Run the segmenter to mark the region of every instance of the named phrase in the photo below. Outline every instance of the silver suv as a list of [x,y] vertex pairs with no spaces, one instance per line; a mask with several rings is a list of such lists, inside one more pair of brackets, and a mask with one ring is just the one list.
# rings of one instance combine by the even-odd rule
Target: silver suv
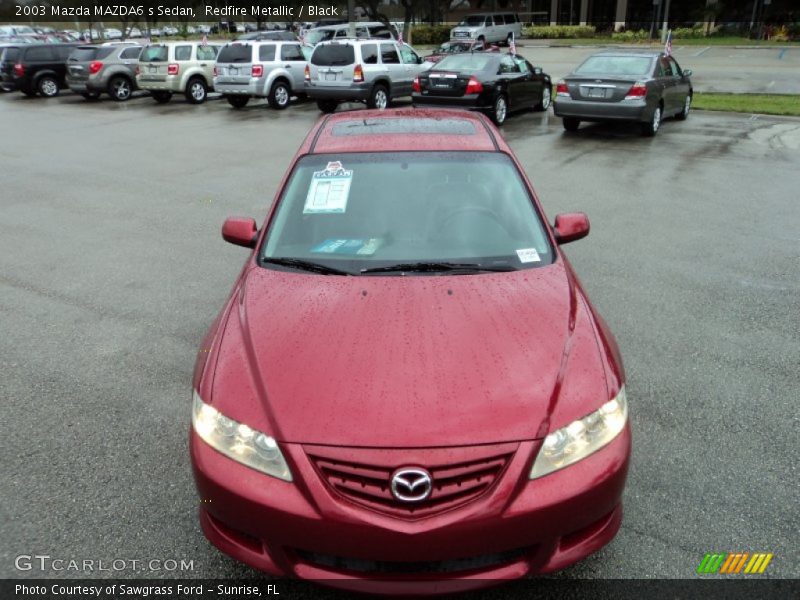
[[414,79],[423,69],[423,60],[409,45],[392,40],[374,39],[346,39],[319,43],[315,48],[305,72],[306,94],[317,101],[319,109],[324,112],[333,112],[340,102],[355,101],[366,102],[368,108],[387,108],[392,100],[399,97],[410,96]]
[[105,91],[115,101],[125,101],[129,99],[136,88],[135,72],[142,46],[135,44],[120,44],[116,45],[86,45],[75,48],[66,61],[66,82],[70,89],[88,99],[97,99]]
[[304,87],[304,73],[307,59],[302,45],[298,42],[288,42],[275,41],[253,42],[236,41],[223,46],[218,55],[214,71],[214,90],[221,93],[234,108],[243,108],[251,97],[266,98],[272,107],[282,109],[288,107],[292,95],[301,95]]
[[514,13],[481,13],[468,15],[450,32],[450,38],[454,40],[477,40],[486,42],[502,42],[509,43],[512,38],[519,39],[522,29],[518,15]]
[[168,103],[174,93],[183,93],[189,103],[198,104],[206,100],[208,91],[213,89],[213,70],[218,52],[222,45],[195,41],[182,41],[149,44],[143,48],[140,56],[136,79],[138,85],[141,89],[150,91],[154,99],[160,103]]

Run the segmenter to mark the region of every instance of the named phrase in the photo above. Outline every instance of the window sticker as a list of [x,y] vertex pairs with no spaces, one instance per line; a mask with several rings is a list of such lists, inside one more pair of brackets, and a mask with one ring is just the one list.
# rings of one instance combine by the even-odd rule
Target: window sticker
[[344,213],[348,202],[350,187],[352,181],[353,171],[344,169],[340,160],[327,163],[325,170],[314,172],[311,181],[303,211],[304,214]]
[[527,249],[521,249],[515,250],[518,256],[521,263],[540,262],[540,257],[537,250],[534,248],[529,248]]
[[380,246],[382,241],[380,238],[372,238],[368,239],[327,239],[323,242],[309,250],[313,253],[372,256]]

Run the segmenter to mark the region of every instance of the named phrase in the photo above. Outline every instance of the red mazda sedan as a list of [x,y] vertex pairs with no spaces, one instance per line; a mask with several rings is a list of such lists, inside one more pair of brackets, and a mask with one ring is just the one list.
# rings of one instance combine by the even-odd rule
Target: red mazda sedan
[[559,245],[586,236],[590,227],[585,214],[558,215],[552,228],[516,157],[483,115],[450,111],[397,110],[340,113],[322,118],[300,147],[261,229],[253,219],[229,218],[221,229],[224,240],[253,249],[225,305],[204,340],[196,365],[190,443],[204,535],[224,553],[273,575],[305,578],[360,591],[407,593],[456,591],[564,568],[605,546],[618,531],[631,444],[622,364],[614,338],[589,301]]

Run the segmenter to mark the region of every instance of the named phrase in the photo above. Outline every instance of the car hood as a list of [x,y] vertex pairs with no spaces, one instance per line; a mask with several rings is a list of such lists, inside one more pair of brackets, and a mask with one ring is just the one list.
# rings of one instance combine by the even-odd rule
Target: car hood
[[[373,447],[407,447],[453,446],[533,439],[544,435],[563,380],[569,338],[574,334],[577,306],[575,283],[563,262],[509,273],[450,276],[383,276],[339,277],[254,268],[243,277],[219,348],[212,393],[213,403],[230,417],[268,432],[282,442]],[[597,356],[592,328],[588,332]]]

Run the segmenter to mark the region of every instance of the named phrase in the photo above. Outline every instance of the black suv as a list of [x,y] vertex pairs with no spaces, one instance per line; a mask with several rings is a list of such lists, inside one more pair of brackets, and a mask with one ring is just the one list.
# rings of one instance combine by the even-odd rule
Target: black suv
[[5,48],[0,59],[0,85],[7,91],[18,90],[29,96],[34,96],[38,93],[46,97],[55,97],[65,85],[66,67],[65,62],[72,51],[76,48],[77,44],[38,44],[11,46]]

